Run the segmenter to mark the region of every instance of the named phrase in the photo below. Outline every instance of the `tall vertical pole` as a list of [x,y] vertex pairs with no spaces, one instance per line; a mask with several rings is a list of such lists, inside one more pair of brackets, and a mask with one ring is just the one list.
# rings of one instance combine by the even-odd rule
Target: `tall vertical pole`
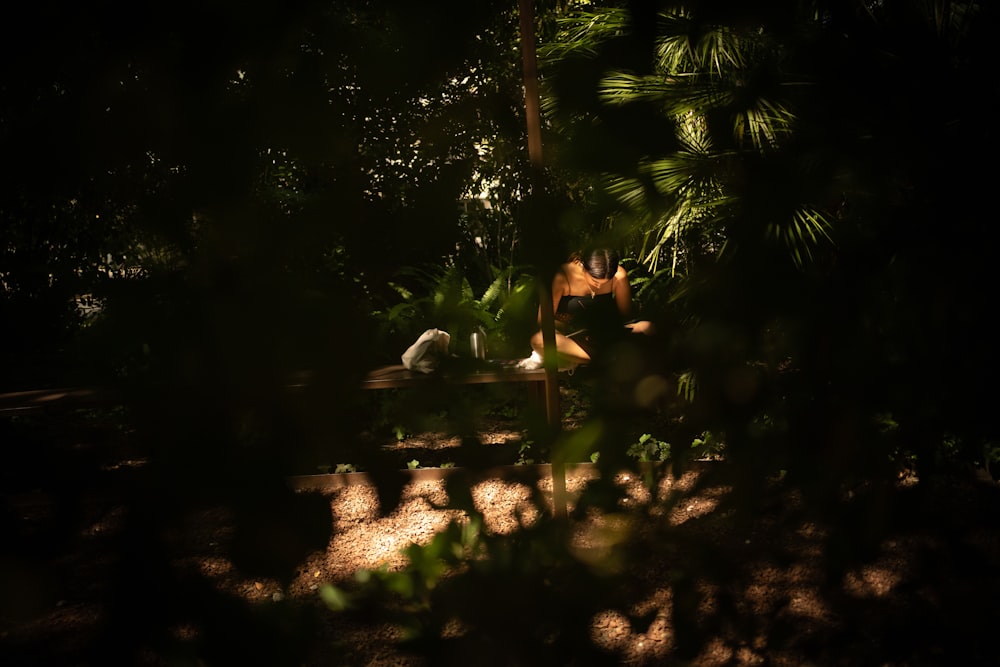
[[[565,465],[555,447],[560,426],[558,382],[558,363],[555,341],[554,316],[552,310],[551,279],[547,271],[538,276],[538,290],[544,353],[544,367],[546,374],[546,411],[552,444],[551,450],[551,472],[553,487],[553,504],[555,517],[565,518],[567,511],[565,476]],[[534,13],[533,0],[519,0],[520,37],[522,52],[528,150],[532,176],[532,197],[541,197],[544,184],[541,177],[543,167],[537,63],[534,33]],[[536,224],[551,224],[551,221],[538,220]]]
[[536,49],[535,50],[533,0],[519,0],[520,36],[522,50],[523,70],[528,147],[530,163],[536,171],[540,171],[543,165],[542,156],[541,128]]

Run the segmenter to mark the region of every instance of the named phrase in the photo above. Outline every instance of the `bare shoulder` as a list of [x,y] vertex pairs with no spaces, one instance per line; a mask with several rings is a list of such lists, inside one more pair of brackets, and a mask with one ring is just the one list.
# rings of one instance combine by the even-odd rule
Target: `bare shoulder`
[[616,280],[627,280],[628,276],[627,272],[624,267],[619,265],[616,272],[614,276]]
[[559,293],[568,293],[570,283],[572,274],[572,265],[568,264],[564,264],[556,273],[553,280],[553,289]]

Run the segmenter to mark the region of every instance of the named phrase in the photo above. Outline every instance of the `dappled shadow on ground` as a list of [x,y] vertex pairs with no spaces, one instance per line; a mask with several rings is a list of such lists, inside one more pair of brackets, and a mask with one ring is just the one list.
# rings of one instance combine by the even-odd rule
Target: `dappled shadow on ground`
[[[474,637],[507,646],[491,657],[476,656],[482,664],[540,664],[554,658],[530,639],[534,605],[563,610],[566,618],[583,623],[584,643],[561,654],[560,664],[831,665],[880,664],[884,665],[993,664],[991,601],[1000,589],[1000,543],[994,529],[1000,497],[995,486],[968,481],[940,480],[923,489],[904,484],[876,500],[859,495],[844,500],[843,511],[858,514],[853,524],[837,525],[806,513],[797,495],[778,485],[769,490],[764,512],[742,518],[722,485],[699,486],[694,473],[676,479],[664,478],[658,491],[668,502],[637,514],[589,512],[575,520],[567,553],[572,562],[539,564],[538,589],[526,592],[515,579],[507,579],[510,591],[521,590],[524,599],[511,599],[503,588],[491,587],[469,597],[449,596],[457,605],[452,623],[435,642],[420,644],[435,657],[431,664],[458,664],[473,657],[460,639]],[[402,639],[401,626],[334,613],[328,620],[333,632],[352,637],[352,652],[367,656],[366,664],[425,664],[417,657],[396,651],[385,638]],[[429,503],[387,520],[371,516],[365,527],[376,540],[385,539],[381,525],[392,535],[427,521],[436,512]],[[523,487],[505,490],[493,484],[484,507],[505,515],[510,530],[510,506],[527,501]],[[633,476],[622,504],[636,507],[649,501],[648,489]],[[481,610],[462,615],[461,602],[493,607],[492,628],[474,627]],[[315,561],[316,571],[343,566],[343,553]],[[560,571],[580,574],[567,589],[560,589]],[[402,557],[384,559],[391,569],[405,568]],[[588,482],[570,479],[570,490],[580,493]],[[381,639],[373,644],[364,638],[373,632]],[[460,587],[476,581],[459,575]]]
[[[391,500],[370,485],[342,486],[288,505],[291,514],[326,516],[327,548],[312,551],[295,543],[295,526],[276,520],[262,535],[299,558],[284,582],[257,572],[237,556],[248,529],[231,507],[156,508],[157,499],[138,495],[143,479],[143,462],[123,459],[113,465],[95,460],[91,478],[58,474],[4,486],[4,530],[13,540],[3,553],[2,583],[8,603],[3,606],[0,664],[106,664],[113,659],[154,666],[182,659],[222,664],[266,658],[270,664],[319,665],[525,664],[882,665],[994,664],[992,607],[1000,590],[1000,489],[995,485],[957,477],[879,488],[858,486],[816,512],[779,479],[761,491],[750,510],[735,499],[725,464],[713,464],[657,479],[652,487],[636,472],[617,476],[612,503],[593,500],[609,492],[589,475],[571,474],[566,483],[573,499],[569,523],[553,521],[544,509],[551,496],[551,479],[481,480],[469,485],[468,505],[461,504],[459,485],[436,481],[413,482]],[[482,515],[484,545],[495,557],[491,567],[478,572],[467,559],[420,601],[386,594],[381,607],[332,612],[320,597],[326,583],[353,592],[359,570],[381,567],[390,573],[408,571],[402,549],[428,543],[451,522],[466,526],[472,514]],[[404,618],[425,623],[418,653],[403,651]]]
[[[805,511],[797,495],[779,487],[771,490],[763,511],[743,519],[724,497],[712,510],[674,525],[651,528],[642,543],[641,583],[661,592],[668,603],[661,611],[669,657],[694,660],[698,664],[809,664],[832,665],[871,664],[929,665],[958,660],[964,664],[990,664],[995,658],[986,638],[994,621],[989,601],[999,587],[1000,543],[993,528],[1000,506],[996,487],[942,480],[923,490],[914,485],[898,487],[889,494],[844,499],[837,517],[817,517]],[[675,509],[697,512],[698,504],[683,500]]]

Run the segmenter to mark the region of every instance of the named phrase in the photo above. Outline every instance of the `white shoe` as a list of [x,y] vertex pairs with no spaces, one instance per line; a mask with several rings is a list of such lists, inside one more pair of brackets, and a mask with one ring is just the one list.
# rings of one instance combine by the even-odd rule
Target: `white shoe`
[[535,370],[542,367],[543,363],[542,357],[535,351],[533,351],[530,357],[520,360],[517,364],[517,368],[528,370]]

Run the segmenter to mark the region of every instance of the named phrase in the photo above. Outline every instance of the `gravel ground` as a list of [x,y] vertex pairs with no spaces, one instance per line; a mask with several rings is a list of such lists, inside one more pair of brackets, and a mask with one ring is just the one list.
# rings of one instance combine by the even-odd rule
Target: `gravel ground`
[[[744,524],[733,518],[726,484],[698,485],[698,470],[676,477],[664,476],[653,490],[631,475],[619,476],[623,508],[645,508],[641,514],[588,512],[570,522],[568,552],[592,573],[613,565],[624,534],[634,557],[622,580],[635,587],[627,605],[609,602],[588,616],[588,640],[619,664],[768,665],[993,665],[996,596],[1000,589],[1000,538],[997,533],[1000,499],[996,485],[969,480],[932,483],[929,494],[906,482],[893,491],[893,525],[860,557],[833,573],[830,544],[859,544],[873,517],[862,515],[827,525],[797,513],[797,495],[779,491]],[[447,507],[446,482],[416,470],[393,510],[383,511],[377,490],[360,475],[313,478],[332,515],[332,535],[325,548],[308,554],[286,583],[241,572],[229,555],[235,532],[232,513],[217,509],[193,511],[163,535],[174,569],[194,574],[212,588],[261,612],[293,602],[320,609],[317,634],[328,648],[303,656],[302,665],[421,665],[446,663],[423,660],[398,649],[401,629],[387,622],[339,615],[322,607],[319,594],[325,583],[349,587],[359,571],[377,568],[400,572],[408,563],[400,551],[412,544],[426,544],[451,521],[466,522],[464,513]],[[108,580],[127,581],[112,553],[127,509],[104,501],[72,511],[75,539],[35,558],[7,559],[0,573],[8,602],[1,608],[0,665],[94,665],[114,662],[94,659],[91,644],[109,616]],[[550,499],[552,481],[542,475],[536,482],[488,477],[472,484],[471,496],[489,534],[506,535],[531,527],[542,516],[532,500],[535,491]],[[37,489],[4,496],[22,539],[60,515],[51,495]],[[595,471],[583,465],[566,475],[571,507]],[[225,649],[255,663],[253,637],[244,633]],[[194,622],[172,625],[176,640],[197,639],[203,630]],[[136,664],[165,665],[151,648]],[[837,525],[846,526],[848,541],[830,539]],[[694,648],[683,640],[693,629],[700,640]],[[691,580],[678,581],[678,572],[697,573]],[[460,621],[448,631],[457,636],[464,632]],[[501,444],[515,435],[496,436]]]

